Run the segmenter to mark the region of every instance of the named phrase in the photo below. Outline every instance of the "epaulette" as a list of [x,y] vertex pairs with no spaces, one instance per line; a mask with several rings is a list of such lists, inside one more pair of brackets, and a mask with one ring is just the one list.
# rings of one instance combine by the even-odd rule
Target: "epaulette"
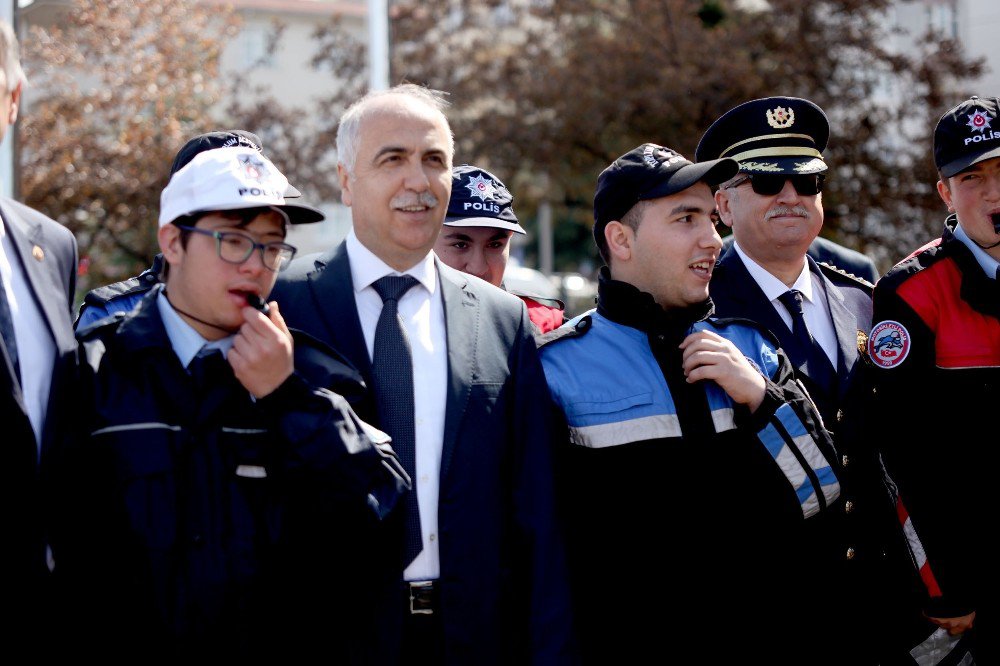
[[514,289],[507,289],[508,292],[520,298],[527,298],[543,305],[565,311],[565,305],[560,299],[546,297],[535,295]]
[[593,311],[588,311],[568,321],[563,325],[536,338],[536,343],[539,348],[558,341],[564,339],[579,337],[587,333],[590,329],[592,325],[592,319],[591,315]]
[[777,337],[768,328],[756,321],[747,318],[739,317],[725,317],[721,318],[715,317],[711,317],[710,322],[718,328],[724,328],[731,325],[741,325],[752,328],[761,334],[765,339],[776,347],[781,347]]
[[76,338],[81,341],[95,337],[100,337],[95,335],[99,331],[105,328],[110,327],[117,328],[120,324],[130,313],[121,311],[116,311],[85,326],[75,332]]
[[140,275],[128,279],[91,290],[85,295],[84,302],[90,305],[98,305],[103,306],[113,300],[146,292],[152,289],[158,283],[158,277],[156,273],[151,271],[146,271]]
[[817,262],[817,264],[828,278],[838,280],[844,282],[853,283],[857,286],[870,290],[875,286],[865,279],[826,262]]

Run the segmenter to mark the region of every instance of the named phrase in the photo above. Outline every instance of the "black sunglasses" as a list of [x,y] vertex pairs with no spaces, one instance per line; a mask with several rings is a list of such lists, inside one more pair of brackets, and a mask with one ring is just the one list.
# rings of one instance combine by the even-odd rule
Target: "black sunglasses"
[[725,189],[735,188],[749,181],[755,193],[764,196],[773,196],[779,193],[784,187],[786,181],[791,181],[798,195],[809,196],[821,193],[825,177],[823,174],[745,174],[731,183]]

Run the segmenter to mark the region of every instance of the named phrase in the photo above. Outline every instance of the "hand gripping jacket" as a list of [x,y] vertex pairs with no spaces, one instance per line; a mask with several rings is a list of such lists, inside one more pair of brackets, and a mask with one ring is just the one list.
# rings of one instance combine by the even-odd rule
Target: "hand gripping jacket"
[[[684,626],[685,637],[713,660],[738,659],[748,639],[767,654],[769,663],[822,662],[802,654],[822,640],[830,657],[844,642],[841,589],[843,512],[840,498],[839,459],[813,405],[794,378],[788,360],[764,331],[749,321],[706,319],[712,303],[688,311],[665,313],[647,295],[624,283],[602,280],[599,307],[541,338],[541,355],[556,414],[567,426],[568,439],[558,449],[557,487],[566,530],[574,598],[583,651],[593,663],[624,663],[656,650],[665,627]],[[752,414],[712,382],[686,383],[679,343],[693,331],[711,331],[731,341],[767,380],[764,403]],[[780,617],[781,631],[775,633],[774,622]],[[712,640],[722,632],[726,641]]]

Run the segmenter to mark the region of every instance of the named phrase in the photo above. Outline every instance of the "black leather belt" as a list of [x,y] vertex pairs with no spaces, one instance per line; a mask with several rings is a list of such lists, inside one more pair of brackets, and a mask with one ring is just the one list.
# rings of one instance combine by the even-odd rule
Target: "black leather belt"
[[438,605],[438,598],[436,582],[432,580],[427,581],[417,581],[407,582],[409,602],[409,613],[413,615],[433,615]]

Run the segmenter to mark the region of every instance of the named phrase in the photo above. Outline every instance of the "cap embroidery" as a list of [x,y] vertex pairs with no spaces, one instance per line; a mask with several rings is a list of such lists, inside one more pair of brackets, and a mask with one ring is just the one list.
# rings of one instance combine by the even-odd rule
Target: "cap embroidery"
[[489,180],[480,176],[472,176],[466,184],[465,187],[470,191],[472,195],[477,197],[483,201],[492,200],[496,193],[496,189],[493,183]]
[[825,166],[825,162],[821,159],[813,159],[807,162],[796,164],[793,168],[798,172],[805,172],[809,173],[817,169],[821,169]]
[[769,163],[753,161],[741,161],[740,166],[741,170],[752,171],[778,172],[782,169],[778,164],[769,162]]
[[262,183],[270,175],[268,169],[262,161],[251,155],[239,155],[237,158],[244,168],[247,177]]
[[768,123],[771,127],[781,129],[790,127],[794,124],[795,116],[794,111],[790,108],[786,108],[779,106],[772,110],[767,110],[766,115]]
[[991,128],[991,118],[987,114],[980,110],[978,110],[968,116],[968,120],[967,124],[971,129],[973,131],[978,131],[985,134],[985,130]]

